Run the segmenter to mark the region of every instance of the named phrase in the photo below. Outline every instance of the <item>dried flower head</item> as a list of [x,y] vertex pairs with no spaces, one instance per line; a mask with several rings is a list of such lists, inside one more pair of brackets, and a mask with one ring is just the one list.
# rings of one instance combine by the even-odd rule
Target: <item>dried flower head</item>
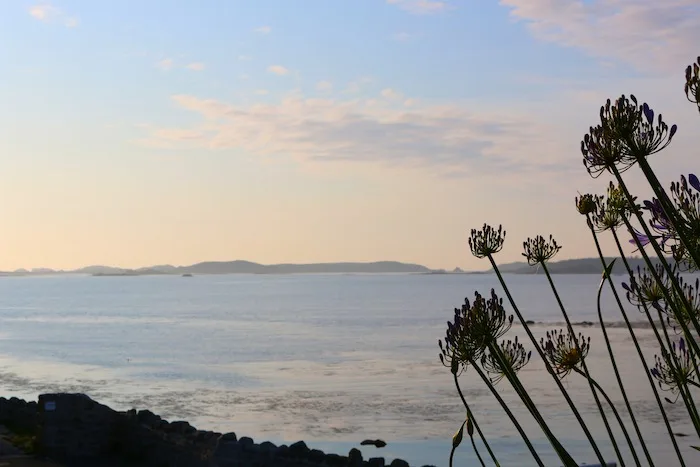
[[553,238],[551,234],[548,240],[539,235],[533,239],[529,238],[523,243],[524,251],[522,255],[526,258],[529,265],[543,264],[551,259],[558,253],[561,248]]
[[698,107],[699,112],[700,110],[700,57],[698,57],[697,62],[687,67],[685,74],[686,81],[684,89],[688,100],[692,103],[695,103]]
[[466,299],[460,309],[455,309],[454,321],[447,323],[445,342],[439,341],[440,353],[439,357],[442,363],[456,373],[460,368],[464,368],[481,356],[489,343],[503,336],[512,327],[513,315],[508,316],[503,306],[503,302],[492,288],[489,300],[485,298],[476,291],[473,303]]
[[594,127],[590,127],[589,132],[585,134],[581,144],[581,151],[583,155],[583,161],[584,165],[591,177],[596,178],[601,175],[604,171],[611,171],[612,167],[617,167],[621,172],[632,166],[635,160],[628,161],[623,152],[621,142],[609,135],[601,125]]
[[526,351],[523,345],[519,343],[516,335],[513,340],[502,341],[500,345],[495,346],[481,357],[481,363],[483,368],[489,375],[491,381],[494,385],[501,381],[508,371],[515,373],[519,371],[530,361],[531,353]]
[[503,246],[506,234],[501,225],[500,224],[497,230],[486,224],[484,224],[481,230],[472,229],[469,241],[469,245],[473,255],[478,258],[484,258],[499,252]]
[[664,348],[661,357],[655,355],[656,362],[655,367],[650,369],[650,374],[658,381],[660,389],[670,391],[674,393],[678,391],[679,387],[686,387],[690,381],[695,382],[697,376],[695,372],[694,356],[691,350],[687,348],[684,338],[680,338],[677,345],[673,342],[671,352],[676,355],[675,362],[672,355]]
[[679,325],[681,320],[685,324],[689,324],[696,320],[700,319],[700,278],[696,278],[694,282],[688,282],[678,274],[677,279],[681,288],[683,297],[678,294],[675,289],[670,289],[669,292],[677,310],[677,313],[669,313],[669,319],[674,321]]
[[578,369],[589,352],[590,346],[590,337],[586,338],[581,334],[577,337],[571,333],[560,330],[547,331],[546,338],[541,339],[541,345],[544,351],[545,356],[550,363],[555,373],[562,379],[567,376],[570,372]]
[[606,196],[600,196],[596,197],[596,208],[594,212],[590,217],[593,227],[596,232],[603,232],[609,230],[614,230],[625,224],[625,220],[629,218],[636,207],[629,204],[622,189],[611,182],[607,190]]
[[577,210],[579,213],[585,216],[595,213],[596,209],[596,205],[597,197],[591,194],[585,194],[575,198],[575,202]]
[[659,283],[648,269],[639,267],[637,269],[637,273],[630,276],[630,284],[622,283],[622,287],[626,290],[626,294],[628,301],[635,306],[640,307],[644,305],[651,306],[657,309],[663,310],[665,301],[664,289],[670,286],[665,270],[659,263],[655,267],[655,271],[661,279],[663,283]]

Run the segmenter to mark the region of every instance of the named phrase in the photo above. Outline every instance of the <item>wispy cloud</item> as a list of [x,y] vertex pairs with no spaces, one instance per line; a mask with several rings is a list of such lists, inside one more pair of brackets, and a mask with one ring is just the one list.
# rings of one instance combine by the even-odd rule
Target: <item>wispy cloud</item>
[[321,92],[328,92],[332,90],[333,89],[333,85],[331,82],[327,81],[321,81],[316,84],[316,89]]
[[429,0],[385,0],[390,4],[396,5],[402,9],[410,13],[420,15],[431,14],[445,11],[448,7],[447,1]]
[[156,62],[155,66],[160,69],[164,71],[168,71],[172,69],[174,65],[174,60],[170,58],[166,58]]
[[32,17],[40,21],[48,23],[53,22],[62,22],[67,27],[72,28],[78,26],[79,22],[79,18],[68,15],[59,8],[49,3],[43,3],[30,6],[28,12]]
[[651,72],[655,70],[674,71],[697,56],[697,46],[700,42],[700,6],[696,0],[599,0],[591,1],[569,0],[501,0],[500,4],[510,9],[513,18],[527,22],[530,30],[537,38],[569,47],[581,49],[592,56],[615,59],[632,65],[644,72]]
[[402,94],[390,88],[386,88],[381,91],[381,96],[387,99],[392,100],[397,100],[402,98]]
[[193,62],[186,65],[187,70],[188,69],[194,71],[201,71],[205,69],[205,64],[201,62]]
[[285,75],[289,74],[289,70],[285,67],[281,65],[273,65],[268,67],[268,71],[271,73],[282,76]]
[[[567,148],[551,138],[556,132],[527,116],[516,114],[512,111],[481,113],[456,105],[397,107],[372,100],[351,100],[315,99],[296,96],[287,98],[276,104],[233,105],[213,99],[203,99],[189,95],[174,95],[171,100],[181,108],[200,115],[203,122],[192,127],[166,128],[150,131],[143,144],[158,147],[178,147],[182,145],[213,149],[238,148],[260,156],[287,155],[303,162],[349,161],[397,165],[428,167],[440,174],[468,174],[525,171],[538,167],[559,171],[562,166],[577,164],[573,157],[562,165],[560,156]],[[536,155],[522,152],[523,147],[537,148]]]
[[254,31],[255,32],[262,34],[270,34],[268,33],[272,32],[272,28],[269,26],[260,26],[262,27],[255,28]]

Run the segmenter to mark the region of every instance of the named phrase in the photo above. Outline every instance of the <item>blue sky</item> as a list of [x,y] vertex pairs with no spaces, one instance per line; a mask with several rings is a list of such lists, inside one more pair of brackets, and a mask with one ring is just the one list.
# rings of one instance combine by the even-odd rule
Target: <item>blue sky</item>
[[561,256],[578,257],[593,253],[570,206],[577,190],[604,190],[606,181],[590,181],[581,164],[577,145],[605,98],[633,91],[680,126],[679,137],[657,168],[668,180],[691,170],[688,152],[698,144],[697,117],[682,95],[682,71],[700,52],[700,11],[695,1],[600,0],[580,2],[568,0],[441,1],[433,0],[285,0],[172,2],[59,0],[48,3],[7,0],[0,5],[0,59],[2,74],[0,125],[1,196],[5,199],[7,234],[0,252],[0,270],[18,267],[71,267],[100,262],[130,266],[167,262],[179,264],[211,259],[246,259],[263,262],[288,262],[393,259],[443,267],[480,268],[465,249],[467,232],[485,221],[506,224],[515,240],[503,260],[518,260],[521,237],[552,232],[565,246]]

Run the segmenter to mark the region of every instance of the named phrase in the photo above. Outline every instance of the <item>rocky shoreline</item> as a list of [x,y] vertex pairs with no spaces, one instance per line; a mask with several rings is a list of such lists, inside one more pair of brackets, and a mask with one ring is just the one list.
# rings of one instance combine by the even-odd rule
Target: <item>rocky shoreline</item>
[[407,462],[397,458],[388,465],[382,456],[364,460],[361,452],[353,447],[347,455],[328,454],[308,447],[304,441],[279,446],[267,441],[258,444],[248,437],[239,437],[234,433],[221,433],[199,430],[185,421],[167,421],[148,410],[132,410],[121,412],[100,404],[83,394],[58,393],[40,395],[37,403],[16,398],[0,398],[0,424],[27,440],[32,454],[59,462],[67,466],[97,466],[208,467],[384,467],[410,467]]

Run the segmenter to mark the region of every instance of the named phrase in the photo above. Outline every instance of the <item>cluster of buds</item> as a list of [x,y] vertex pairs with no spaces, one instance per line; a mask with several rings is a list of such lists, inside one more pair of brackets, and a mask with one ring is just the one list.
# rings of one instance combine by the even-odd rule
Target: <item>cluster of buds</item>
[[694,354],[687,348],[684,338],[680,338],[677,346],[674,341],[671,351],[674,355],[670,355],[664,348],[661,359],[657,354],[655,357],[656,363],[655,367],[650,369],[650,373],[658,382],[660,388],[675,393],[681,388],[686,387],[690,382],[694,382],[697,376],[695,370]]
[[664,309],[665,300],[664,289],[671,290],[670,286],[670,282],[662,265],[658,264],[655,267],[655,272],[661,280],[661,284],[647,268],[637,268],[637,273],[631,275],[629,284],[622,282],[622,286],[626,291],[626,295],[629,302],[637,307],[650,306],[660,310]]
[[523,244],[524,252],[521,254],[526,258],[529,265],[543,264],[552,259],[559,252],[561,248],[553,238],[551,234],[548,240],[538,234],[534,239],[528,238]]
[[503,300],[497,296],[493,288],[488,299],[476,292],[473,303],[466,299],[461,308],[456,308],[453,321],[447,323],[445,341],[439,340],[440,361],[455,374],[460,372],[481,357],[488,346],[507,333],[513,322],[513,315],[507,315],[503,305]]
[[594,212],[590,217],[592,225],[596,232],[602,232],[610,230],[615,230],[624,225],[626,220],[628,220],[636,207],[635,205],[630,205],[622,189],[611,182],[610,182],[605,196],[596,197],[596,208]]
[[503,247],[506,233],[500,224],[497,230],[486,224],[484,224],[481,230],[472,229],[470,237],[468,241],[472,254],[478,258],[488,257],[500,251]]
[[581,144],[584,165],[591,176],[598,177],[603,171],[612,171],[613,167],[622,172],[628,169],[641,159],[661,151],[669,145],[677,130],[677,125],[668,126],[663,120],[662,115],[655,116],[654,111],[645,103],[639,104],[636,97],[632,95],[628,98],[623,95],[613,103],[608,99],[605,105],[601,107],[600,114],[601,123],[594,127],[590,127],[589,131],[584,137]]
[[684,88],[687,98],[692,103],[696,103],[700,112],[700,57],[698,57],[697,62],[687,67],[685,73],[686,83]]
[[541,345],[544,351],[546,357],[557,376],[562,379],[572,371],[578,370],[583,361],[588,354],[590,347],[590,337],[586,338],[581,334],[577,337],[571,333],[560,330],[547,331],[546,338],[541,339]]
[[512,340],[503,341],[481,357],[481,363],[483,368],[487,372],[492,383],[496,384],[502,380],[508,373],[516,373],[529,363],[531,356],[531,351],[526,351],[523,345],[519,343],[517,337]]

